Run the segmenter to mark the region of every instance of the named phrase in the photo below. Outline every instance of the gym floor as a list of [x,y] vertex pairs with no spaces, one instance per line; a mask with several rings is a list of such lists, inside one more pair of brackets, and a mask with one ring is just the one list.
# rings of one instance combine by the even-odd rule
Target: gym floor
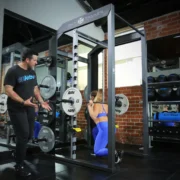
[[[79,180],[83,179],[90,180],[108,180],[136,180],[134,179],[141,180],[180,180],[180,155],[179,150],[162,152],[158,150],[151,153],[150,157],[146,158],[138,157],[133,155],[127,154],[124,155],[123,162],[117,166],[118,171],[114,174],[109,174],[111,173],[99,171],[88,168],[77,166],[70,164],[56,162],[53,160],[46,159],[45,157],[37,155],[28,155],[27,158],[28,161],[35,165],[39,174],[34,175],[28,179],[39,180]],[[14,163],[12,158],[7,159],[5,156],[11,156],[6,152],[9,152],[7,148],[0,147],[0,180],[19,180],[22,178],[16,177],[13,169]],[[96,161],[96,157],[90,156],[88,151],[83,148],[77,149],[78,158],[86,158],[83,160],[91,159],[91,161]],[[69,152],[60,150],[61,152],[66,154]],[[104,158],[99,161],[106,161]],[[99,160],[97,158],[97,163]]]

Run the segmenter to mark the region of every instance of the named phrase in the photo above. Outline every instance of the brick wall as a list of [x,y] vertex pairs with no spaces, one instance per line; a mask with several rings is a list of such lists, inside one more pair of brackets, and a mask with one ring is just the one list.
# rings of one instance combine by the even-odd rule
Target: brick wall
[[130,87],[116,88],[116,94],[121,94],[119,93],[126,95],[129,101],[129,108],[127,112],[121,116],[117,115],[116,116],[115,122],[119,125],[119,128],[117,130],[116,137],[116,141],[123,143],[130,144],[142,144],[142,134],[143,128],[142,117],[142,113],[143,109],[142,108],[142,104],[138,103],[142,100],[142,87],[140,86],[133,86],[135,87]]
[[155,39],[161,37],[167,36],[175,34],[180,33],[180,11],[179,11],[164,15],[160,17],[149,20],[144,23],[144,27],[146,32],[147,40]]

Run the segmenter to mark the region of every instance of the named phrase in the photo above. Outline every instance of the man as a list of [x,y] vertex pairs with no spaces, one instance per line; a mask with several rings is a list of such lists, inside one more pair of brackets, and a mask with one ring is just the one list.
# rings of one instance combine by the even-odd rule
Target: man
[[36,74],[33,68],[37,65],[38,55],[37,53],[30,49],[24,51],[22,56],[22,60],[19,64],[14,66],[10,68],[6,74],[4,82],[5,90],[6,94],[8,95],[8,99],[7,103],[9,115],[16,135],[16,162],[15,169],[18,175],[23,176],[29,176],[32,174],[24,170],[23,164],[26,154],[26,149],[28,141],[32,138],[33,134],[35,115],[35,108],[37,108],[37,104],[32,103],[32,97],[34,96],[38,100],[42,107],[49,111],[52,110],[51,109],[47,102],[44,102],[41,96],[37,83]]

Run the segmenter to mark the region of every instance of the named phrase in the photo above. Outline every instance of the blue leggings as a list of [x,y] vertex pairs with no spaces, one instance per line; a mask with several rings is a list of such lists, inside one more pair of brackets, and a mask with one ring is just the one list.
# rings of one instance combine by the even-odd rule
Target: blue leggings
[[41,128],[41,124],[39,122],[35,121],[34,124],[34,138],[37,139],[38,137],[39,132]]
[[[92,130],[92,134],[95,142],[94,147],[94,152],[96,155],[97,156],[107,156],[108,154],[108,149],[106,147],[108,143],[108,121],[104,121],[106,122],[99,122],[96,127],[95,126]],[[116,129],[115,127],[115,131],[116,133]]]
[[[94,132],[93,136],[95,140],[94,149],[94,153],[98,156],[107,156],[108,154],[108,149],[106,147],[108,143],[108,123],[107,121],[105,122],[99,122],[96,127],[98,128],[94,130]],[[98,129],[98,133],[97,131]],[[97,132],[97,136],[96,134]]]
[[92,135],[94,139],[95,142],[98,132],[98,129],[96,125],[92,130]]

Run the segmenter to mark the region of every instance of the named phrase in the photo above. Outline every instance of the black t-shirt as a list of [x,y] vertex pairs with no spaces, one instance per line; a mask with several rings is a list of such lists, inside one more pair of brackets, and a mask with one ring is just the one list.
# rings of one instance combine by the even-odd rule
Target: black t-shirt
[[[10,85],[14,87],[13,90],[24,100],[26,100],[34,96],[34,88],[37,84],[37,80],[35,71],[31,69],[32,70],[25,70],[18,65],[16,65],[12,67],[7,71],[4,82],[4,85]],[[22,108],[22,104],[16,101],[15,101],[9,97],[7,102],[8,108],[9,110],[13,109],[11,110]]]

